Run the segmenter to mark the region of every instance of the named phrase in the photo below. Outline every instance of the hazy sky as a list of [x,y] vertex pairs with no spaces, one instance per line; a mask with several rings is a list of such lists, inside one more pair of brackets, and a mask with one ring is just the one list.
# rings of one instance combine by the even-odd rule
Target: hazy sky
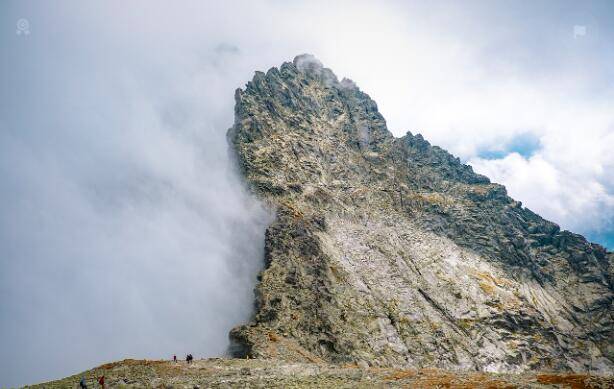
[[256,272],[261,267],[263,233],[270,216],[245,193],[229,162],[225,133],[233,121],[233,92],[259,70],[265,70],[304,52],[312,53],[341,77],[349,77],[376,100],[391,130],[397,137],[410,130],[453,152],[495,181],[506,185],[511,195],[550,220],[614,248],[614,7],[608,2],[412,2],[265,1],[261,2],[79,2],[5,1],[0,3],[0,354],[0,386],[30,383],[65,376],[107,361],[128,357],[166,358],[191,352],[197,357],[223,354],[229,328],[249,318]]

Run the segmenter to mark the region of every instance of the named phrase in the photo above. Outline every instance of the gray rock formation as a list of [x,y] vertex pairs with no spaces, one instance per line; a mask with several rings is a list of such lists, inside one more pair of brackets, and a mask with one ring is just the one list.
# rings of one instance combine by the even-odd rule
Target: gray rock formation
[[612,372],[614,368],[613,268],[614,254],[538,216],[507,195],[505,188],[476,173],[444,150],[411,133],[396,139],[388,130],[375,102],[348,80],[340,80],[311,56],[304,55],[266,73],[258,72],[244,90],[236,90],[236,122],[227,135],[249,187],[277,213],[266,234],[265,270],[259,276],[253,322],[231,330],[235,355],[296,361],[353,362],[375,366],[437,367],[446,369],[515,372],[538,369]]

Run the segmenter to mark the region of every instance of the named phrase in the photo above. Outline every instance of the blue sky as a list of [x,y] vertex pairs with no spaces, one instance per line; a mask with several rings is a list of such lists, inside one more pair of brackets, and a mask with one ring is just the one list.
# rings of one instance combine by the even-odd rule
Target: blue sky
[[227,330],[250,315],[253,279],[261,263],[248,260],[259,257],[267,214],[244,193],[228,162],[224,133],[233,122],[233,91],[252,77],[254,70],[265,70],[308,51],[341,76],[350,78],[375,99],[393,134],[420,133],[508,188],[509,193],[536,213],[614,249],[614,7],[611,2],[548,1],[382,2],[271,1],[243,2],[184,1],[177,3],[148,2],[6,1],[0,4],[0,329],[0,386],[23,384],[67,375],[106,361],[128,357],[160,358],[190,352],[197,356],[219,355],[225,350]]
[[526,159],[532,156],[541,149],[542,146],[539,139],[529,131],[521,133],[502,143],[496,146],[490,145],[490,147],[486,149],[478,151],[477,157],[484,159],[501,159],[512,153],[517,153]]

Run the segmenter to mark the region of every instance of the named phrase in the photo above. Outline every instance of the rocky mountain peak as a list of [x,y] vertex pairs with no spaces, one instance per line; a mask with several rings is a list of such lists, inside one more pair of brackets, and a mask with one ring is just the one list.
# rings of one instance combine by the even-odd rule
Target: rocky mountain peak
[[508,196],[504,186],[489,181],[443,149],[432,145],[419,134],[395,138],[389,131],[376,103],[350,80],[340,80],[311,55],[299,55],[293,61],[257,74],[244,88],[236,91],[235,124],[227,133],[246,181],[255,194],[277,211],[275,220],[266,231],[265,264],[255,291],[256,310],[252,321],[231,331],[235,355],[296,361],[356,362],[378,366],[438,367],[447,369],[513,372],[540,369],[612,372],[614,365],[613,270],[614,254],[538,216]]

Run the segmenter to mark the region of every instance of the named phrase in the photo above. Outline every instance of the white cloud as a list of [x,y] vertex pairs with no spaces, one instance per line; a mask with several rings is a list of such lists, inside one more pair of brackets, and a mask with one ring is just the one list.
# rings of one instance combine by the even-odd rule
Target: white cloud
[[589,173],[582,179],[578,179],[574,173],[561,169],[540,154],[535,155],[527,159],[516,153],[512,153],[502,159],[495,160],[473,159],[469,161],[476,171],[489,177],[496,182],[504,182],[510,195],[518,199],[523,199],[523,204],[544,217],[558,222],[565,228],[575,230],[585,228],[589,226],[594,230],[602,230],[606,228],[612,228],[611,223],[614,218],[614,197],[595,176]]

